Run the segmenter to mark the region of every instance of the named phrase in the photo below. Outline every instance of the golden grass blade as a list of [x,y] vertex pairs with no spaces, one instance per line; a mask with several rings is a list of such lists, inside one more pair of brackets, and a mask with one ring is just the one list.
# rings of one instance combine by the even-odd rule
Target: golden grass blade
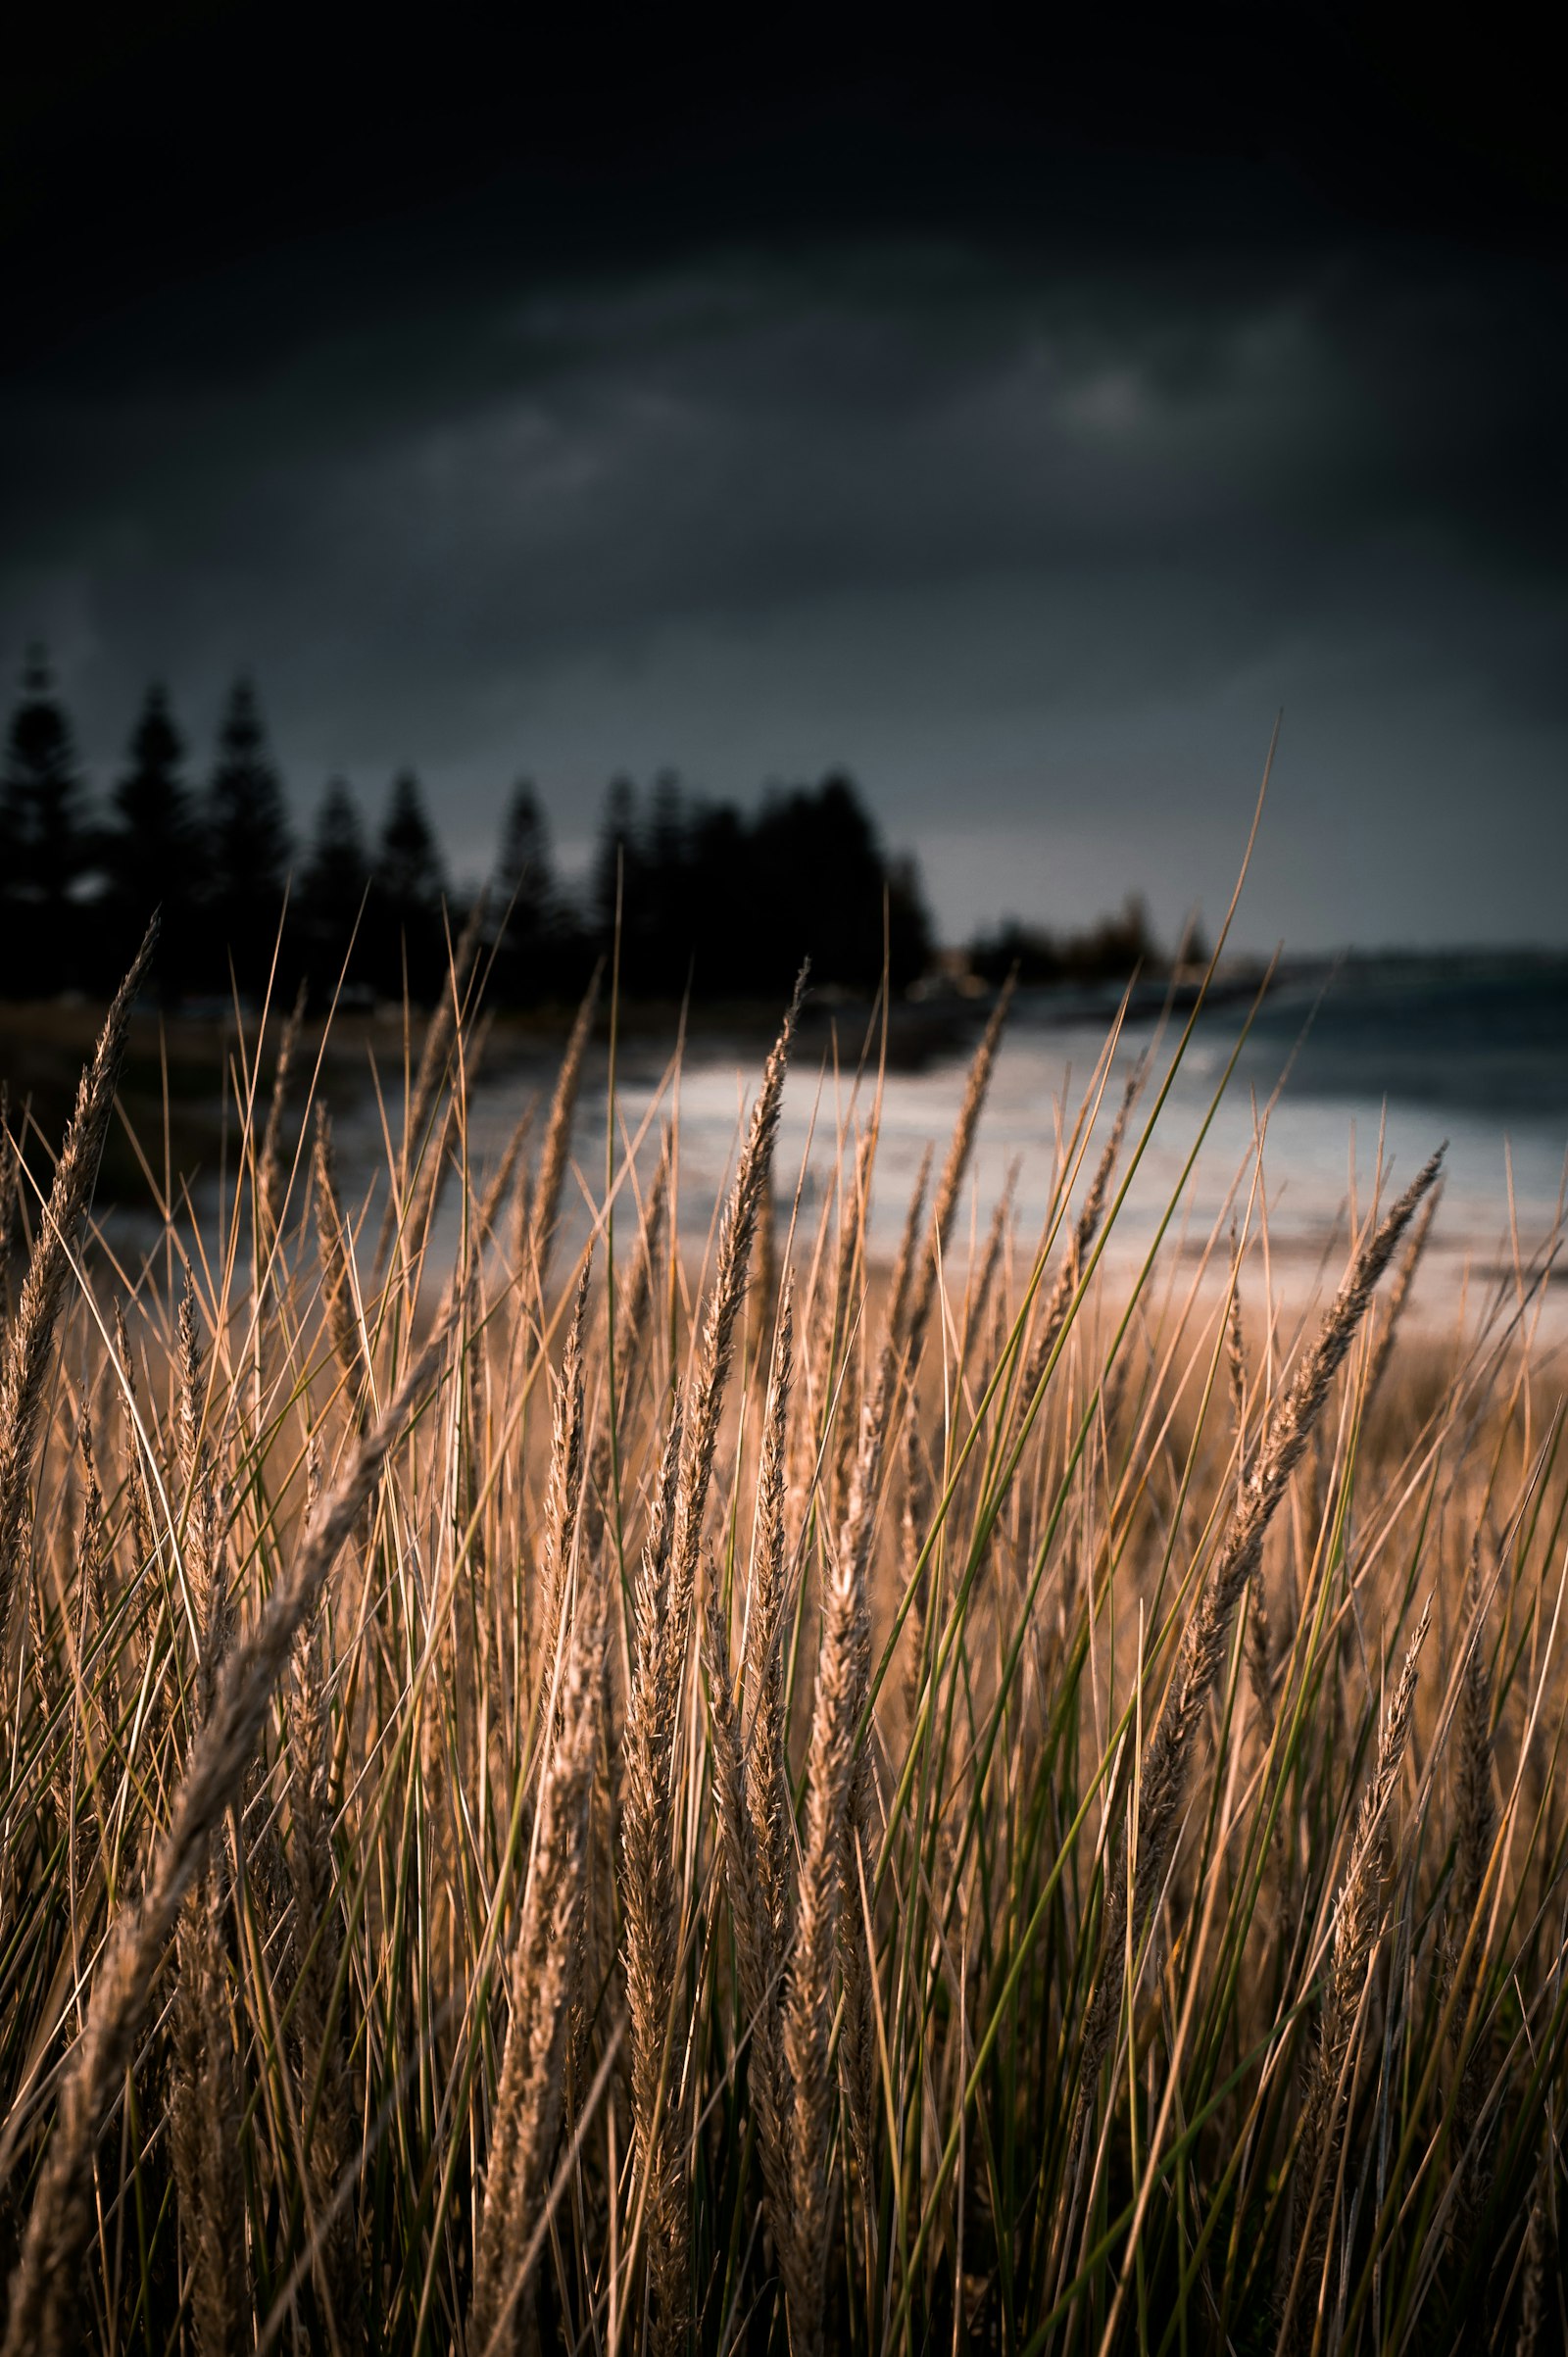
[[127,1042],[131,1010],[155,952],[159,919],[155,916],[108,1012],[93,1057],[83,1073],[34,1244],[14,1323],[6,1336],[0,1375],[0,1657],[8,1658],[17,1592],[24,1580],[23,1553],[27,1514],[27,1492],[38,1443],[55,1330],[63,1305],[78,1238],[90,1204]]
[[55,2128],[12,2280],[3,2357],[65,2349],[77,2291],[76,2265],[91,2225],[90,2161],[105,2116],[120,2090],[154,1978],[187,1893],[201,1869],[211,1835],[241,1787],[267,1711],[286,1669],[293,1644],[436,1366],[447,1338],[439,1328],[416,1357],[383,1418],[356,1444],[345,1471],[321,1505],[252,1630],[225,1657],[213,1706],[176,1793],[169,1827],[156,1846],[142,1898],[117,1916],[98,1965],[85,2023],[63,2077]]

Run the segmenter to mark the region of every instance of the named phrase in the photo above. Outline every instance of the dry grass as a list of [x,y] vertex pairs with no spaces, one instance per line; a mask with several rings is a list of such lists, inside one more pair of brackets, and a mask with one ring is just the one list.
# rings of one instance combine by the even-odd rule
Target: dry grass
[[1272,1301],[1259,1215],[1210,1242],[1211,1284],[1159,1248],[1138,1268],[1104,1251],[1166,1087],[1130,1088],[1103,1150],[1066,1107],[1048,1232],[1025,1243],[1005,1200],[966,1273],[951,1248],[1004,1007],[983,1045],[929,1212],[925,1164],[892,1275],[867,1266],[878,1100],[868,1077],[823,1155],[834,1180],[813,1232],[772,1163],[796,1009],[786,1016],[701,1268],[686,1254],[673,1132],[631,1164],[613,1108],[586,1241],[570,1144],[594,1006],[584,1007],[532,1166],[522,1121],[493,1170],[468,1163],[476,985],[471,939],[406,1078],[404,1120],[368,1201],[345,1191],[291,1019],[244,1059],[278,1075],[270,1104],[243,1085],[219,1230],[174,1218],[137,1269],[92,1242],[88,1207],[130,1004],[117,1001],[44,1203],[1,1147],[0,1676],[0,2200],[7,2350],[1462,2350],[1564,2345],[1558,2253],[1568,1997],[1564,1484],[1559,1398],[1529,1347],[1544,1271],[1525,1268],[1492,1327],[1442,1351],[1411,1333],[1437,1165],[1364,1220],[1329,1306],[1298,1326]]

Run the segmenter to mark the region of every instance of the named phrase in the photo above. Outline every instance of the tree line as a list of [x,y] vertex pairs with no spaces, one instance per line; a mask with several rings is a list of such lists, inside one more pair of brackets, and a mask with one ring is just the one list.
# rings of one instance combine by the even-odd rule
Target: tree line
[[[373,834],[345,780],[328,781],[305,840],[297,839],[253,683],[242,677],[228,694],[206,785],[191,783],[187,747],[163,685],[150,686],[105,804],[92,800],[45,656],[29,654],[0,770],[0,998],[39,998],[107,988],[124,968],[154,906],[164,910],[156,983],[166,1004],[307,984],[313,1004],[324,1005],[341,983],[355,998],[430,1000],[443,984],[449,937],[466,918],[414,771],[397,774]],[[617,942],[622,988],[640,997],[778,998],[808,953],[819,981],[863,990],[881,979],[885,946],[895,989],[924,973],[934,953],[931,926],[913,860],[888,856],[851,779],[834,773],[815,785],[772,792],[756,813],[689,796],[670,774],[645,792],[617,779],[605,796],[586,894],[562,889],[539,798],[525,779],[509,796],[487,893],[492,1004],[522,1006],[575,997],[596,960]]]

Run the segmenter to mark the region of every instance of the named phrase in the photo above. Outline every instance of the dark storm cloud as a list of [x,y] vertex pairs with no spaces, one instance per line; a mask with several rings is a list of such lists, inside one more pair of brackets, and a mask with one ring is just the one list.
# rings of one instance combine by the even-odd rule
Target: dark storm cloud
[[204,726],[230,671],[254,664],[298,794],[340,765],[373,794],[401,759],[421,764],[463,859],[482,859],[500,792],[520,767],[538,773],[563,835],[582,838],[610,770],[673,761],[714,792],[851,761],[896,836],[916,842],[947,921],[1151,889],[1162,919],[1224,895],[1276,706],[1288,706],[1286,753],[1257,880],[1252,930],[1309,939],[1564,931],[1548,874],[1563,851],[1567,587],[1559,429],[1568,378],[1557,265],[1525,239],[1468,243],[1392,219],[1355,222],[1281,176],[1221,157],[1133,159],[1053,150],[1035,172],[1022,233],[994,214],[939,234],[929,179],[897,225],[868,201],[831,236],[812,216],[760,221],[756,164],[717,172],[737,202],[695,223],[664,186],[662,220],[600,218],[594,253],[549,262],[550,221],[507,187],[262,249],[75,324],[0,389],[7,536],[0,571],[0,653],[47,631],[97,763],[108,761],[154,668]]

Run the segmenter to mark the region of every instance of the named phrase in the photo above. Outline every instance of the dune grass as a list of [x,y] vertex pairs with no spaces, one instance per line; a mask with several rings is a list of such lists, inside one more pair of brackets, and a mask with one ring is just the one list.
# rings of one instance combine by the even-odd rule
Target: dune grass
[[0,1456],[0,2209],[7,2350],[1536,2350],[1565,2343],[1558,2263],[1568,1997],[1561,1405],[1530,1344],[1546,1268],[1526,1266],[1494,1318],[1443,1345],[1412,1324],[1439,1161],[1362,1209],[1337,1285],[1303,1316],[1279,1299],[1256,1186],[1202,1252],[1105,1251],[1184,1042],[1172,1036],[1110,1119],[1110,1047],[1082,1103],[1040,1124],[1054,1182],[1045,1233],[1020,1235],[1005,1197],[989,1237],[958,1251],[967,1171],[1005,1005],[984,1042],[928,1210],[923,1171],[895,1268],[872,1266],[876,1056],[813,1154],[830,1179],[810,1216],[774,1151],[796,1010],[786,1016],[700,1254],[680,1193],[674,1080],[640,1142],[609,1111],[591,1172],[570,1159],[591,1005],[549,1105],[488,1170],[469,1161],[467,1109],[480,1039],[471,942],[455,952],[450,1000],[396,1081],[377,1182],[346,1192],[309,1060],[273,1018],[234,1073],[233,1144],[217,1225],[172,1203],[154,1250],[123,1267],[89,1219],[130,997],[113,1009],[44,1201],[6,1159]]

